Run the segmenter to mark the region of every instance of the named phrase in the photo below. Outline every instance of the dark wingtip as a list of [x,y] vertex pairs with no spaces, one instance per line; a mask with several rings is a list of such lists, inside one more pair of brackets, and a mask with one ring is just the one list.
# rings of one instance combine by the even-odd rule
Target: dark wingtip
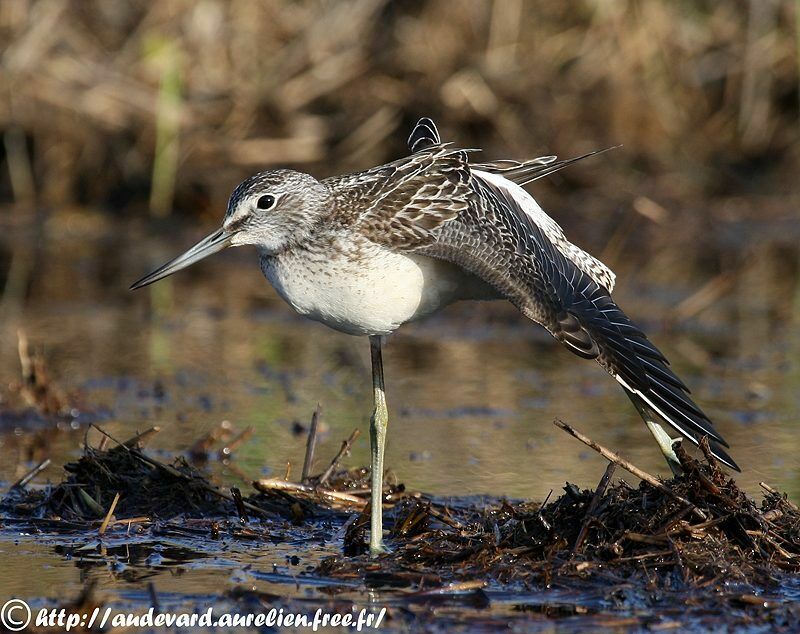
[[[740,473],[741,473],[741,469],[735,461],[731,457],[721,446],[722,443],[715,441],[709,441],[709,447],[713,456],[718,460],[728,467]],[[726,442],[724,446],[728,446]]]
[[540,159],[535,159],[532,161],[524,162],[517,167],[500,171],[503,176],[521,186],[527,185],[532,182],[551,175],[579,161],[622,147],[621,145],[616,145],[596,150],[568,159],[554,161],[543,164],[539,163]]

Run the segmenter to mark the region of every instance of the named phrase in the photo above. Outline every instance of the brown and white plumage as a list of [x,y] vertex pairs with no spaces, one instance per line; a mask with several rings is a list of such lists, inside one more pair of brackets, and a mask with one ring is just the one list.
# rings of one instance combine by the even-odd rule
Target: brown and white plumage
[[409,149],[417,149],[410,157],[364,172],[323,181],[347,210],[360,233],[374,243],[400,253],[426,256],[452,263],[489,285],[497,294],[513,303],[525,316],[545,327],[554,337],[579,357],[594,359],[618,381],[639,410],[654,412],[684,437],[695,443],[708,435],[713,452],[723,462],[736,469],[736,465],[724,450],[725,442],[699,407],[691,400],[687,386],[671,371],[666,358],[611,299],[615,276],[607,266],[567,240],[558,224],[545,214],[532,197],[519,186],[572,163],[547,157],[525,162],[470,163],[471,152],[442,143],[432,121],[422,119],[409,139]]
[[480,163],[473,161],[474,151],[443,143],[431,119],[421,119],[408,140],[410,156],[361,172],[320,180],[293,170],[272,170],[253,175],[234,190],[221,229],[133,285],[134,289],[154,282],[228,246],[253,245],[258,249],[262,271],[279,294],[300,314],[349,334],[370,336],[376,407],[371,421],[372,497],[371,552],[382,552],[381,483],[387,415],[381,356],[381,337],[405,323],[426,316],[455,301],[465,299],[507,299],[528,318],[544,327],[573,354],[599,362],[620,384],[656,438],[672,467],[677,463],[670,439],[656,420],[662,420],[694,444],[707,435],[712,452],[731,468],[738,468],[722,447],[728,447],[659,351],[611,299],[615,276],[607,266],[569,241],[557,223],[545,213],[522,186],[585,157],[559,161],[553,155],[522,162],[507,160]]

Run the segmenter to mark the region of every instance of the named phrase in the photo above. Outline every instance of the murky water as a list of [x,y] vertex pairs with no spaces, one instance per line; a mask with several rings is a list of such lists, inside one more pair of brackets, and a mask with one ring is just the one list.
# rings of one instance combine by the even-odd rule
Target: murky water
[[[367,423],[372,405],[367,342],[301,319],[282,303],[260,275],[254,251],[230,251],[142,292],[130,293],[126,285],[205,233],[165,227],[156,239],[133,227],[122,236],[96,219],[65,213],[52,217],[40,232],[37,251],[27,246],[32,230],[6,227],[3,259],[26,265],[30,299],[5,298],[0,336],[0,378],[5,386],[18,379],[17,328],[23,327],[31,343],[44,352],[52,376],[68,391],[77,390],[111,435],[121,439],[155,424],[163,427],[155,445],[180,451],[226,418],[240,428],[253,425],[256,435],[236,452],[235,467],[249,478],[285,471],[287,460],[299,471],[307,438],[293,431],[295,421],[307,423],[316,404],[322,403],[324,424],[317,456],[331,456],[354,428],[363,429],[349,461],[352,465],[368,463]],[[569,481],[592,488],[604,470],[604,460],[551,425],[559,417],[654,474],[667,470],[649,433],[617,385],[599,367],[567,353],[507,304],[459,304],[424,322],[408,325],[390,338],[384,352],[390,413],[387,465],[409,486],[437,495],[487,494],[540,499]],[[800,499],[800,338],[796,329],[798,298],[789,296],[782,312],[763,302],[771,296],[769,272],[781,273],[783,260],[798,262],[797,253],[763,251],[760,276],[740,274],[712,308],[665,331],[662,317],[698,287],[669,285],[664,274],[621,268],[617,300],[660,346],[729,443],[743,471],[737,480],[756,496],[761,480]],[[0,540],[0,595],[65,597],[76,594],[90,570],[59,554],[51,540],[22,536]],[[37,479],[61,480],[60,465],[79,454],[86,426],[58,431],[5,418],[0,434],[0,481],[13,482],[44,456],[54,464]],[[204,584],[231,577],[243,564],[239,557],[234,565],[204,566],[174,588],[176,592],[202,591]],[[143,581],[101,567],[105,585],[141,589]],[[155,571],[160,591],[170,592],[173,576]],[[38,574],[24,577],[14,572],[22,560]],[[239,475],[220,469],[220,478],[239,483]],[[272,553],[281,566],[285,566],[286,553]],[[701,271],[690,280],[700,286],[705,282]],[[269,568],[259,554],[260,570]]]

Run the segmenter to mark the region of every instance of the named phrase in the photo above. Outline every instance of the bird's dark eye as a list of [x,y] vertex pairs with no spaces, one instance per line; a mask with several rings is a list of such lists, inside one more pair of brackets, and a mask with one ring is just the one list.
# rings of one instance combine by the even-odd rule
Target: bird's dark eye
[[276,200],[274,196],[267,194],[269,195],[264,195],[258,198],[257,203],[257,207],[262,210],[266,210],[272,208],[275,204]]

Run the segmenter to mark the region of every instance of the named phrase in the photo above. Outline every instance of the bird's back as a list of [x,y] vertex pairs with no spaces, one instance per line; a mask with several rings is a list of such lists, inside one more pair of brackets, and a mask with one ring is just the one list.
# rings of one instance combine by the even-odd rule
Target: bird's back
[[[451,223],[476,226],[494,211],[494,201],[487,194],[487,186],[505,191],[521,202],[519,210],[542,231],[546,239],[579,268],[610,291],[614,288],[615,276],[611,269],[593,256],[569,241],[561,228],[520,185],[562,168],[575,160],[557,162],[554,157],[542,157],[525,162],[499,161],[488,163],[470,163],[471,151],[440,143],[424,146],[420,140],[411,138],[408,145],[421,148],[408,157],[361,172],[328,178],[322,182],[331,189],[337,202],[332,223],[341,223],[372,241],[400,251],[418,250],[436,243]],[[519,240],[518,236],[508,234],[501,237],[503,243],[512,244]],[[484,245],[482,240],[473,246],[480,248]]]

